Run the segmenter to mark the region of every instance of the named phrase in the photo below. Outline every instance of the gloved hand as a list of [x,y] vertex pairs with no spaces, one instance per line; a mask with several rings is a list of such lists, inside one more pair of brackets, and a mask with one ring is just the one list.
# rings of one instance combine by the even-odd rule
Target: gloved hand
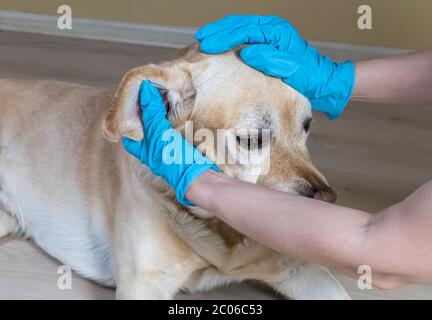
[[216,171],[220,171],[215,164],[201,154],[195,147],[185,140],[177,130],[173,129],[170,123],[166,118],[166,110],[161,96],[157,88],[152,85],[150,81],[143,81],[140,88],[140,101],[144,131],[144,136],[143,140],[138,142],[126,137],[122,138],[123,145],[127,151],[149,167],[152,173],[165,179],[175,192],[177,200],[183,205],[192,206],[192,203],[185,199],[185,195],[190,184],[198,177],[208,169],[212,169]]
[[280,78],[308,98],[314,110],[325,112],[330,119],[337,118],[343,111],[351,95],[354,84],[355,71],[353,61],[347,61],[342,63],[334,62],[330,58],[323,56],[313,47],[306,42],[289,22],[281,18],[273,16],[243,15],[229,15],[217,21],[204,26],[197,31],[196,38],[200,43],[200,49],[205,53],[212,54],[224,52],[243,44],[254,44],[241,50],[240,55],[244,62],[250,66],[268,75]]

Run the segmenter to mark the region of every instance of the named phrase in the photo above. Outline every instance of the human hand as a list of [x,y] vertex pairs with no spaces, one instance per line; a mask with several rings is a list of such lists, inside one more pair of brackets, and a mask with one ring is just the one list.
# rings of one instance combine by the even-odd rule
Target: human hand
[[241,50],[240,55],[244,62],[250,66],[268,75],[280,78],[309,99],[313,109],[324,112],[331,119],[335,119],[341,114],[350,98],[354,84],[355,70],[353,61],[348,61],[340,63],[332,61],[329,57],[323,56],[319,52],[300,36],[296,29],[287,21],[281,18],[274,16],[244,15],[230,15],[204,26],[197,31],[196,38],[200,43],[200,48],[204,53],[213,54],[224,52],[243,44],[253,44]]
[[182,204],[190,206],[194,205],[186,199],[185,195],[189,186],[196,178],[209,169],[220,171],[215,164],[205,157],[192,145],[184,139],[178,131],[174,129],[166,118],[166,111],[165,106],[158,90],[151,82],[146,80],[141,83],[139,96],[144,130],[144,138],[140,141],[136,141],[123,136],[122,141],[126,150],[150,168],[152,173],[165,179],[175,192],[177,200]]

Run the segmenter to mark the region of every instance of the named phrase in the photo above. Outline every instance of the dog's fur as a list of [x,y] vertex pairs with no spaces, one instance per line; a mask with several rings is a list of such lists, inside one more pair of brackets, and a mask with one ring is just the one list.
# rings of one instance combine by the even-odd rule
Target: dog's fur
[[[236,232],[203,210],[181,207],[175,200],[174,194],[161,179],[152,175],[147,168],[125,152],[121,143],[111,143],[123,135],[138,140],[144,136],[137,103],[140,81],[147,79],[159,87],[167,103],[171,123],[182,132],[186,120],[192,120],[195,128],[231,128],[236,130],[253,127],[271,129],[271,139],[264,148],[271,146],[270,171],[265,175],[253,174],[249,165],[219,165],[224,172],[232,177],[284,191],[312,196],[323,200],[334,201],[335,195],[324,178],[311,163],[306,147],[307,132],[303,128],[304,121],[311,116],[310,105],[305,98],[278,79],[265,76],[243,64],[235,51],[213,56],[203,55],[194,45],[181,51],[176,59],[161,65],[150,65],[130,70],[123,79],[114,97],[110,91],[60,82],[0,80],[0,236],[11,234],[30,238],[43,249],[84,276],[106,285],[116,286],[116,298],[168,299],[181,289],[208,290],[224,283],[252,279],[263,280],[285,296],[298,299],[348,299],[348,295],[327,269],[281,255]],[[216,160],[214,145],[201,145],[209,158]],[[264,159],[255,159],[254,170],[264,167]],[[264,217],[271,219],[271,211]]]

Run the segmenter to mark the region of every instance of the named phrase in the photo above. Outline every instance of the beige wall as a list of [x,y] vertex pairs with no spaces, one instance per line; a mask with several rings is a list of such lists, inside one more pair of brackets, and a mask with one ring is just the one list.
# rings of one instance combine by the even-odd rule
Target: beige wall
[[[13,10],[51,14],[56,14],[57,7],[61,4],[69,4],[72,8],[74,16],[99,19],[179,26],[198,26],[231,13],[248,13],[275,14],[289,19],[300,31],[304,36],[310,39],[406,48],[415,48],[432,47],[432,0],[253,0],[39,0],[35,1],[23,0],[0,0],[0,10]],[[357,30],[357,7],[362,4],[367,4],[371,6],[373,11],[373,30]]]

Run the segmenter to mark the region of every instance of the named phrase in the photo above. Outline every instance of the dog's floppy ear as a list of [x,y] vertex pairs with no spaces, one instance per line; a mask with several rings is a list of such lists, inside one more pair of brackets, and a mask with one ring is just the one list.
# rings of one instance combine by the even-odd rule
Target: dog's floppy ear
[[105,116],[102,125],[103,135],[109,140],[115,142],[119,140],[121,136],[125,136],[134,140],[138,141],[143,139],[143,127],[138,99],[139,97],[139,89],[142,81],[149,80],[159,89],[167,107],[167,112],[169,117],[175,117],[185,110],[193,106],[196,93],[189,68],[187,63],[174,61],[161,65],[149,65],[133,69],[124,76],[115,94],[110,107]]

